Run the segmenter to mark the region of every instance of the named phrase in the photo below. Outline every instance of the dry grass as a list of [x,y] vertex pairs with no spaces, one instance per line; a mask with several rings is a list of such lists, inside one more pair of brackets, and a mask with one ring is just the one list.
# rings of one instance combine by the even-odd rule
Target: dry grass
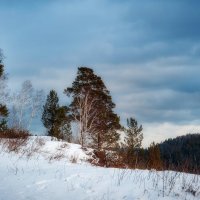
[[70,162],[73,163],[77,163],[78,159],[78,157],[74,155],[70,157]]
[[21,146],[23,146],[27,144],[28,137],[30,136],[29,132],[25,130],[13,129],[7,129],[9,130],[1,131],[0,134],[0,140],[2,144],[2,146],[8,150],[10,152],[15,151],[13,152],[18,152]]

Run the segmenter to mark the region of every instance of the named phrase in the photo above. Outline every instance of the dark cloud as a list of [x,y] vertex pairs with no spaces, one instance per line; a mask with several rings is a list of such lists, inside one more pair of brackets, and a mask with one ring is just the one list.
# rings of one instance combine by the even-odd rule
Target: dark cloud
[[6,68],[10,75],[10,85],[15,87],[28,78],[35,82],[36,87],[43,87],[47,90],[53,87],[61,93],[65,87],[69,86],[75,75],[77,66],[84,65],[92,67],[105,81],[117,105],[117,110],[123,121],[126,117],[135,116],[143,123],[161,123],[168,122],[180,124],[192,123],[200,117],[200,81],[199,77],[200,71],[200,28],[199,24],[200,20],[199,9],[200,1],[156,0],[151,1],[147,0],[140,1],[132,0],[104,0],[68,1],[61,0],[57,1],[14,1],[10,2],[6,1],[0,1],[0,46],[4,51],[6,58]]

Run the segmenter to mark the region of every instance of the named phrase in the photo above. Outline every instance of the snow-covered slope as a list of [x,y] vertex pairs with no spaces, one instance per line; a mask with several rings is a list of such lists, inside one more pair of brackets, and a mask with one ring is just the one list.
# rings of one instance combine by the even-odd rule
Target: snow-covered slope
[[0,156],[0,200],[87,200],[136,200],[155,200],[160,199],[171,200],[181,200],[185,199],[200,200],[200,176],[189,174],[165,171],[166,172],[160,172],[144,170],[136,170],[105,168],[91,166],[87,161],[92,154],[91,150],[83,151],[79,145],[71,144],[64,142],[53,141],[48,137],[31,137],[27,144],[22,147],[16,152],[8,152],[1,141]]

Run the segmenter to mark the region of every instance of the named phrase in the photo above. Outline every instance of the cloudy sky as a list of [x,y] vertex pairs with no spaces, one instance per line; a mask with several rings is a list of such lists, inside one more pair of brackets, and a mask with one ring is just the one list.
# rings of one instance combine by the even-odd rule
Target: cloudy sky
[[200,22],[200,0],[186,0],[109,0],[36,0],[32,1],[18,0],[0,0],[0,47],[3,51],[6,58],[4,62],[6,70],[9,74],[9,87],[16,90],[24,80],[30,79],[36,89],[42,88],[47,92],[52,88],[57,90],[63,103],[68,102],[67,98],[63,95],[63,90],[74,80],[78,66],[90,66],[96,73],[102,77],[111,93],[116,104],[116,111],[121,117],[122,124],[127,117],[134,117],[144,126],[144,146],[153,141],[157,142],[169,137],[173,137],[191,132],[200,132]]

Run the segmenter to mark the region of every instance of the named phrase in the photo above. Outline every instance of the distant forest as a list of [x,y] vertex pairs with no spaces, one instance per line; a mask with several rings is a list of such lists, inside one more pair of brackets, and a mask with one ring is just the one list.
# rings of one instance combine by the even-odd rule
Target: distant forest
[[169,139],[159,144],[160,151],[162,162],[163,160],[163,165],[168,169],[172,169],[176,170],[194,172],[200,173],[200,134],[189,134],[187,135],[178,137],[174,139]]

